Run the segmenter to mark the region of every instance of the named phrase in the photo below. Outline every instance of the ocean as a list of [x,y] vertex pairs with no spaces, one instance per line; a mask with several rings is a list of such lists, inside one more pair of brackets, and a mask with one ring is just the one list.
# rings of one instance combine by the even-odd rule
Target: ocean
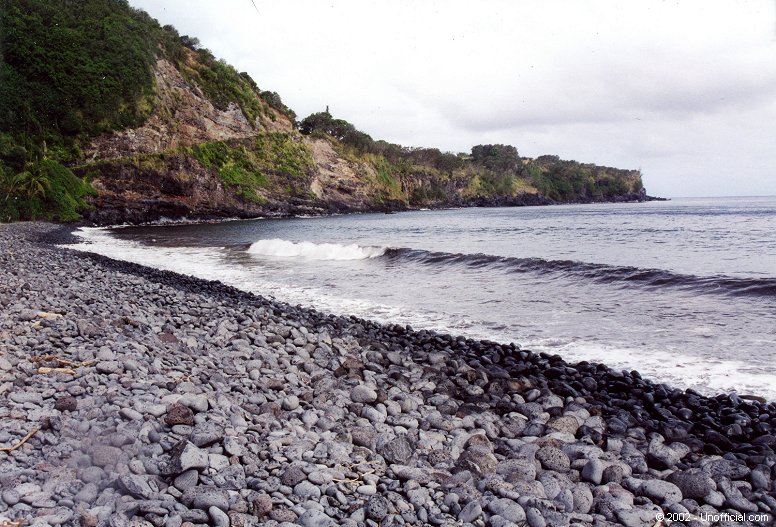
[[436,210],[307,218],[242,220],[217,223],[108,228],[83,228],[76,232],[84,242],[73,247],[132,262],[214,280],[287,303],[312,307],[321,311],[502,342],[515,342],[525,349],[559,355],[570,362],[596,361],[618,369],[638,370],[644,377],[708,394],[733,391],[776,399],[776,197],[746,198],[686,198],[662,202]]

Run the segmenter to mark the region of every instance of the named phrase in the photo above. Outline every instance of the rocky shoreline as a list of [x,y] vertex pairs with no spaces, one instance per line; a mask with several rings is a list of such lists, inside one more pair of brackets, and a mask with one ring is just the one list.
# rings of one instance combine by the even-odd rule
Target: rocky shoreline
[[261,207],[243,208],[235,205],[192,210],[187,204],[154,199],[143,200],[130,206],[120,200],[101,199],[93,209],[82,211],[84,217],[83,224],[106,226],[125,224],[139,225],[157,223],[164,220],[172,222],[223,221],[229,219],[253,219],[261,217],[278,218],[289,218],[301,216],[324,216],[337,214],[382,213],[388,214],[418,210],[438,210],[460,208],[491,207],[524,207],[605,203],[641,203],[651,201],[668,201],[667,198],[649,196],[644,192],[618,195],[608,200],[556,201],[540,194],[527,193],[516,196],[478,197],[414,206],[401,201],[390,200],[365,206],[358,206],[334,200],[325,202],[296,198],[273,202]]
[[55,247],[68,241],[69,229],[47,224],[0,224],[0,524],[111,526],[271,525],[407,525],[542,526],[772,525],[776,507],[776,404],[727,394],[711,398],[643,380],[637,372],[619,372],[594,363],[566,364],[562,359],[505,345],[380,324],[277,303],[224,285]]

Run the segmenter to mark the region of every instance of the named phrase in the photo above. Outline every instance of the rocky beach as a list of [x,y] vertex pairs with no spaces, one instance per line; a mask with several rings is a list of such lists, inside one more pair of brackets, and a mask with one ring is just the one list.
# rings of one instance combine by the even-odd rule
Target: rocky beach
[[709,397],[644,380],[639,374],[590,363],[568,364],[561,358],[506,345],[327,314],[262,298],[227,286],[67,249],[71,229],[42,222],[0,225],[0,525],[163,526],[332,525],[363,526],[446,525],[558,527],[623,525],[628,527],[773,525],[776,512],[776,404],[755,396],[729,394]]

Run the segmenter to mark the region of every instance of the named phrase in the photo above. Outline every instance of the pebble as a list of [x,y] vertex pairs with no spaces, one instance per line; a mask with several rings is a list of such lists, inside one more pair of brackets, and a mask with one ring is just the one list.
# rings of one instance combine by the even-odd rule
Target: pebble
[[387,499],[381,496],[372,496],[367,502],[365,508],[365,514],[367,518],[379,522],[383,520],[388,515],[389,504]]
[[373,389],[365,385],[359,384],[354,387],[351,391],[350,397],[353,402],[366,404],[375,402],[377,399],[377,392]]
[[194,424],[194,415],[191,409],[184,405],[176,402],[167,412],[165,417],[165,421],[169,426],[182,425],[190,426]]
[[604,463],[598,459],[591,459],[586,463],[581,472],[581,476],[583,480],[598,485],[602,482],[604,470]]
[[214,506],[210,506],[208,509],[208,513],[214,527],[230,527],[230,520],[228,516],[221,508]]
[[[657,504],[671,512],[763,511],[776,508],[772,495],[776,412],[768,403],[725,395],[712,399],[644,381],[636,374],[584,363],[571,367],[558,358],[505,346],[320,314],[170,273],[143,270],[121,262],[75,256],[62,249],[10,241],[14,251],[0,251],[0,278],[8,287],[0,292],[0,348],[0,394],[10,403],[0,409],[0,445],[13,444],[38,422],[44,425],[21,450],[0,454],[0,510],[16,513],[37,510],[38,524],[193,526],[275,523],[348,526],[469,524],[510,527],[654,525]],[[41,376],[23,368],[30,349],[79,361],[98,360],[72,376]],[[0,226],[0,244],[24,232],[50,229],[45,224]],[[36,326],[20,320],[20,310],[29,307]],[[41,319],[38,309],[63,315]],[[51,460],[65,460],[49,470]]]
[[411,458],[414,452],[414,447],[410,442],[406,435],[402,434],[387,442],[380,447],[378,447],[378,451],[388,463],[395,464],[406,465]]
[[530,527],[546,527],[547,524],[544,518],[541,514],[539,510],[533,507],[531,507],[526,510],[526,521]]
[[16,490],[12,489],[8,489],[4,490],[0,496],[5,503],[9,506],[13,506],[20,502],[20,495]]
[[139,412],[131,408],[123,408],[119,412],[121,416],[129,420],[143,420],[143,415]]
[[291,395],[284,398],[282,402],[282,408],[287,411],[291,411],[295,410],[299,407],[300,403],[298,397],[294,395]]
[[298,518],[297,523],[305,527],[334,527],[336,524],[331,518],[321,511],[310,509],[305,512]]
[[63,396],[56,400],[54,407],[56,410],[64,412],[65,411],[72,412],[76,411],[78,406],[76,398],[71,396]]
[[540,448],[536,453],[536,459],[541,463],[542,467],[548,470],[559,472],[568,472],[570,469],[570,461],[568,456],[561,450],[555,447],[546,446]]
[[472,501],[462,508],[458,515],[459,520],[465,523],[472,523],[482,515],[482,508],[480,504],[476,501]]
[[293,493],[300,498],[304,500],[317,499],[321,496],[321,491],[319,487],[313,484],[308,481],[303,481],[294,486]]
[[372,496],[376,494],[377,490],[377,488],[373,485],[361,485],[356,488],[357,492],[362,495],[368,496]]
[[206,511],[213,507],[226,511],[229,509],[229,496],[227,491],[210,485],[202,485],[189,488],[183,494],[181,500],[183,503],[192,508],[201,509]]
[[653,502],[666,505],[680,502],[683,498],[681,490],[675,485],[667,481],[659,480],[646,480],[640,486],[638,492],[642,495],[649,497]]
[[300,465],[290,465],[285,469],[280,478],[281,483],[287,486],[292,487],[303,481],[307,479],[307,476],[303,469]]

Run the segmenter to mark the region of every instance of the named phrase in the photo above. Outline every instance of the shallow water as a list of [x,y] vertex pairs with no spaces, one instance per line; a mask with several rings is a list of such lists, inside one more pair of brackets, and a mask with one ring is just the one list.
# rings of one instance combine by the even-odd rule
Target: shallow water
[[569,361],[594,360],[617,368],[636,369],[649,378],[709,393],[734,390],[764,395],[776,401],[776,219],[776,198],[709,198],[645,203],[449,210],[294,219],[237,221],[212,224],[81,230],[84,249],[122,259],[223,282],[289,303],[311,306],[326,311],[505,342],[516,342],[526,348],[560,354]]

